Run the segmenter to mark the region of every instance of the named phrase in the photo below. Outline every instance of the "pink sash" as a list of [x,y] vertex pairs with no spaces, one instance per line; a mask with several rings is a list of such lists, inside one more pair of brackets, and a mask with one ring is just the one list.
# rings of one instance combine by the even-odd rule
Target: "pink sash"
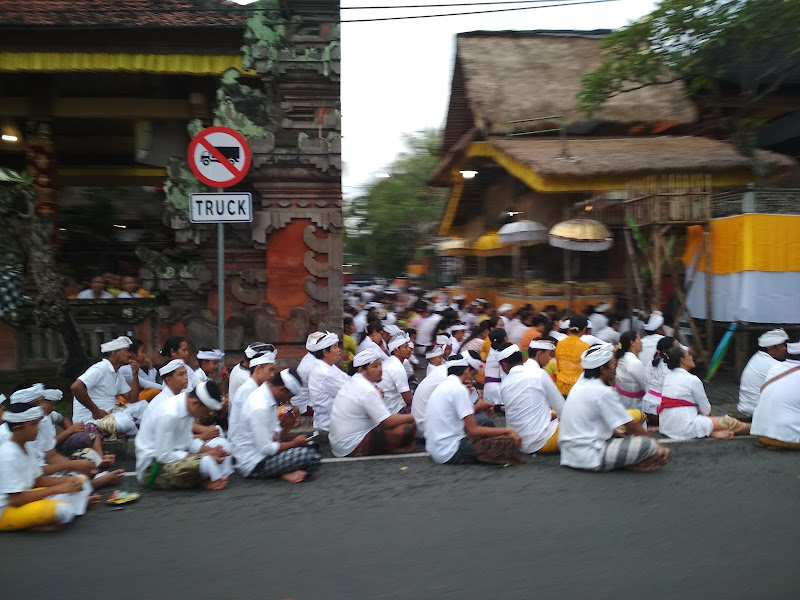
[[615,383],[616,390],[625,397],[634,399],[638,398],[642,398],[645,394],[644,390],[636,392],[630,392],[622,389],[619,385]]
[[655,397],[662,398],[662,394],[653,390],[648,390],[648,393]]
[[685,400],[666,397],[662,396],[661,405],[658,407],[657,414],[661,415],[660,414],[664,409],[682,407],[691,407],[696,408],[696,405],[693,403]]

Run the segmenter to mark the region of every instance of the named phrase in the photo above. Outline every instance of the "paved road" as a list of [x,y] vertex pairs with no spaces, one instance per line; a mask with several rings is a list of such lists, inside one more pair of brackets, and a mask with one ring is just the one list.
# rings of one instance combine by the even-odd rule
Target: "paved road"
[[[798,499],[800,495],[799,455],[755,449],[751,438],[726,442],[710,440],[672,445],[674,461],[659,473],[588,474],[559,467],[557,457],[537,457],[519,468],[434,466],[427,457],[324,464],[313,480],[300,485],[235,479],[225,492],[146,492],[139,502],[116,512],[105,505],[60,534],[2,534],[0,542],[3,599],[111,597],[117,599],[205,598],[322,599],[583,599],[796,598],[800,592]],[[129,478],[126,487],[137,488]]]

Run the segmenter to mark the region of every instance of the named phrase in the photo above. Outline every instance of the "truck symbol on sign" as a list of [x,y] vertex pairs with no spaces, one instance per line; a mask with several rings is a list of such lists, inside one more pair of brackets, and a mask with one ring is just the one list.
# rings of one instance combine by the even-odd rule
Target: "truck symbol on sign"
[[[240,159],[240,149],[238,146],[230,147],[219,147],[215,146],[216,150],[232,164],[238,163]],[[203,165],[208,165],[212,162],[220,162],[212,155],[207,151],[202,153],[200,159]]]

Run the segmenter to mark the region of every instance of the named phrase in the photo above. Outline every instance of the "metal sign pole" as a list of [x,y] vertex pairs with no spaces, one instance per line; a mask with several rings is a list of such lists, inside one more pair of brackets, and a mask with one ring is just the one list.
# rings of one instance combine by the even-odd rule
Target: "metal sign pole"
[[[224,228],[224,223],[218,223],[217,238],[217,242],[218,298],[218,349],[225,353],[225,291],[225,250],[224,245],[225,241]],[[224,192],[224,188],[219,191]]]

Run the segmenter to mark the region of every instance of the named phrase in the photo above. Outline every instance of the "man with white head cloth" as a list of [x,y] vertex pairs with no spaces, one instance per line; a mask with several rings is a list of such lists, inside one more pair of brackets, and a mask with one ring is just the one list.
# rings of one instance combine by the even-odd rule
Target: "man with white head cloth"
[[426,352],[425,357],[427,362],[426,377],[431,375],[432,372],[445,361],[444,353],[445,351],[445,347],[441,345],[435,345]]
[[[581,354],[581,364],[584,370],[583,376],[572,387],[561,412],[558,443],[561,454],[560,461],[562,466],[595,471],[608,471],[624,468],[639,471],[654,471],[668,461],[669,450],[655,441],[619,402],[614,388],[616,361],[613,347],[609,343],[590,347]],[[625,428],[625,434],[618,432],[619,426]]]
[[766,446],[790,450],[800,450],[800,342],[787,343],[787,360],[778,363],[771,368],[761,389],[761,396],[754,412],[750,433],[759,436],[760,442]]
[[502,320],[504,325],[504,328],[508,328],[512,320],[508,316],[514,308],[510,303],[504,303],[497,308],[496,313]]
[[232,438],[237,471],[244,477],[262,479],[280,478],[291,483],[298,483],[306,479],[309,471],[321,463],[321,456],[315,444],[306,435],[300,435],[289,441],[281,441],[281,426],[278,419],[278,404],[287,403],[301,391],[301,380],[295,369],[284,369],[274,375],[271,380],[262,384],[246,398],[240,408],[237,431]]
[[664,319],[663,314],[659,311],[653,311],[644,327],[644,334],[641,338],[642,344],[642,350],[638,353],[638,357],[642,364],[647,364],[651,363],[655,355],[657,344],[664,336]]
[[[71,390],[74,396],[72,420],[76,422],[87,422],[92,419],[101,419],[112,411],[116,405],[118,396],[123,396],[131,403],[137,402],[139,396],[138,363],[130,360],[129,348],[132,343],[128,337],[122,336],[101,345],[103,359],[90,367],[72,383]],[[132,378],[130,386],[118,371],[123,364],[131,364]]]
[[605,313],[606,313],[610,310],[611,306],[608,302],[602,302],[595,307],[593,313],[589,315],[588,320],[591,323],[593,332],[601,332],[608,324],[608,318]]
[[136,456],[136,475],[139,482],[149,487],[165,490],[182,489],[200,486],[209,490],[220,490],[228,485],[228,477],[233,471],[229,442],[221,436],[207,442],[194,437],[192,429],[196,419],[201,418],[222,407],[220,390],[213,381],[200,383],[192,392],[179,394],[148,410],[135,440]]
[[247,347],[244,351],[245,359],[232,368],[229,377],[228,391],[229,399],[235,398],[236,392],[240,386],[250,378],[251,374],[249,367],[249,361],[254,358],[259,354],[266,351],[274,350],[273,345],[256,342]]
[[762,386],[767,378],[767,373],[774,367],[786,359],[788,335],[783,329],[778,328],[767,332],[759,337],[758,342],[759,350],[751,357],[742,373],[739,392],[739,401],[737,407],[738,411],[745,415],[752,416],[759,402]]
[[460,354],[460,347],[466,333],[467,327],[464,323],[456,323],[450,327],[447,331],[450,335],[451,355]]
[[[547,372],[544,371],[539,361],[550,360],[545,352],[537,352],[525,364],[519,347],[513,344],[507,344],[498,351],[498,358],[501,368],[506,375],[500,385],[500,395],[505,408],[506,423],[519,434],[522,439],[521,452],[528,454],[537,453],[552,453],[558,450],[559,415],[564,407],[564,399]],[[534,352],[543,347],[554,351],[555,345],[549,342],[536,340],[530,343],[530,351]]]
[[334,399],[343,385],[349,378],[347,374],[335,365],[340,361],[342,354],[338,335],[328,332],[325,337],[317,345],[321,348],[314,353],[317,360],[309,375],[309,401],[314,413],[313,426],[324,431],[328,431],[330,424],[330,414]]
[[406,453],[414,450],[416,429],[413,418],[410,414],[392,414],[386,407],[376,386],[382,379],[382,366],[384,355],[380,350],[369,349],[356,355],[352,365],[356,372],[342,387],[334,400],[331,416],[329,439],[333,454],[338,457]]
[[235,438],[244,425],[241,418],[241,408],[252,393],[262,385],[271,380],[275,375],[277,352],[273,345],[261,345],[262,351],[249,360],[249,367],[248,371],[251,375],[237,390],[236,395],[230,402],[229,429],[228,433],[232,443],[236,444]]
[[393,335],[388,342],[388,348],[390,352],[390,356],[383,360],[382,371],[382,378],[378,386],[383,392],[383,402],[392,414],[409,414],[412,397],[408,377],[403,363],[411,354],[410,337],[404,332],[400,332]]
[[304,355],[297,367],[297,372],[301,379],[302,389],[292,398],[292,403],[298,410],[300,415],[306,414],[309,404],[308,378],[317,360],[313,353],[319,350],[319,342],[325,338],[327,332],[314,332],[307,337],[306,346],[307,354]]

